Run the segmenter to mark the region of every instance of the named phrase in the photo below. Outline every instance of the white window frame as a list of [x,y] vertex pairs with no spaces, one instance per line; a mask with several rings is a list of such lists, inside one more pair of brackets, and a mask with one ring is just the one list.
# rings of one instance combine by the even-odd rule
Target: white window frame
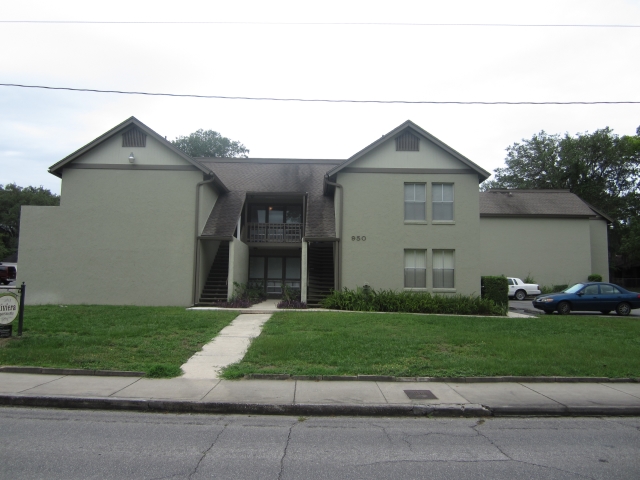
[[427,251],[424,249],[404,249],[404,289],[418,289],[423,290],[427,288],[426,278],[427,268]]
[[[451,249],[432,249],[432,274],[433,290],[455,290],[455,250]],[[449,283],[445,277],[447,269],[451,271],[451,278]]]
[[[427,192],[426,183],[414,182],[406,182],[403,187],[404,203],[404,221],[410,223],[425,223],[427,219]],[[423,213],[422,218],[413,219],[407,218],[407,205],[413,206],[422,204],[423,208]],[[421,187],[423,195],[424,200],[416,200],[417,197],[416,192],[416,187]],[[411,199],[407,199],[407,187],[413,186],[413,194]]]
[[[455,208],[454,185],[453,183],[439,182],[441,183],[432,183],[431,187],[432,191],[432,223],[452,223],[455,219]],[[448,204],[451,204],[451,217],[443,219],[441,218],[437,218],[436,211],[436,206],[439,205],[443,206]],[[450,200],[445,200],[445,186],[451,187],[451,192]]]

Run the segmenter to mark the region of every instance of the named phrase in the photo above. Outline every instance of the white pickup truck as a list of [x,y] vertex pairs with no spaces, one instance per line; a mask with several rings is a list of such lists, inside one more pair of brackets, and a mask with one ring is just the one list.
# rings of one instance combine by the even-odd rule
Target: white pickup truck
[[507,277],[509,290],[508,293],[509,298],[514,298],[521,301],[525,299],[528,296],[533,296],[541,294],[541,290],[539,289],[539,285],[535,284],[530,284],[524,283],[520,278]]

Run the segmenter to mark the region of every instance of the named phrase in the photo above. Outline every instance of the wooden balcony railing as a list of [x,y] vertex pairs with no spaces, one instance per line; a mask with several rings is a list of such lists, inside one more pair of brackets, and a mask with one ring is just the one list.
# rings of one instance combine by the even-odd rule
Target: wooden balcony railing
[[302,236],[302,224],[287,224],[265,223],[248,223],[248,236],[247,241],[250,243],[294,243],[301,242]]

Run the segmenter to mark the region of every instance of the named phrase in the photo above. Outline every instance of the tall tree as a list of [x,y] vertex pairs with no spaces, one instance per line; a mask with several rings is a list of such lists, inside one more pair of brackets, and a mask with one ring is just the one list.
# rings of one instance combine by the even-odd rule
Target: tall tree
[[635,239],[635,235],[640,235],[640,230],[633,224],[640,222],[640,126],[636,131],[636,136],[617,136],[609,127],[590,133],[580,133],[576,135],[550,135],[543,131],[507,148],[506,167],[495,169],[495,179],[483,183],[481,189],[500,188],[567,189],[616,220],[609,238],[611,254],[622,254],[629,261],[633,258],[640,260],[640,255],[632,255],[632,245],[637,245],[639,239]]
[[171,142],[175,146],[187,154],[192,157],[247,157],[249,151],[241,142],[231,140],[212,130],[206,130],[200,129],[187,136],[180,136]]
[[60,204],[60,197],[49,190],[42,187],[20,187],[13,183],[4,186],[0,185],[0,260],[16,253],[18,248],[20,217],[21,205],[55,206]]

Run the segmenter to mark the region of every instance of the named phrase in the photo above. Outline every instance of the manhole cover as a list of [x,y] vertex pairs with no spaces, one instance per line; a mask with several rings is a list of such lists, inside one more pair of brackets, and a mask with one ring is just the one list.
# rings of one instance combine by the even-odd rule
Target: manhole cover
[[437,399],[437,397],[429,390],[404,390],[405,394],[411,399],[417,399],[415,400],[424,399]]

